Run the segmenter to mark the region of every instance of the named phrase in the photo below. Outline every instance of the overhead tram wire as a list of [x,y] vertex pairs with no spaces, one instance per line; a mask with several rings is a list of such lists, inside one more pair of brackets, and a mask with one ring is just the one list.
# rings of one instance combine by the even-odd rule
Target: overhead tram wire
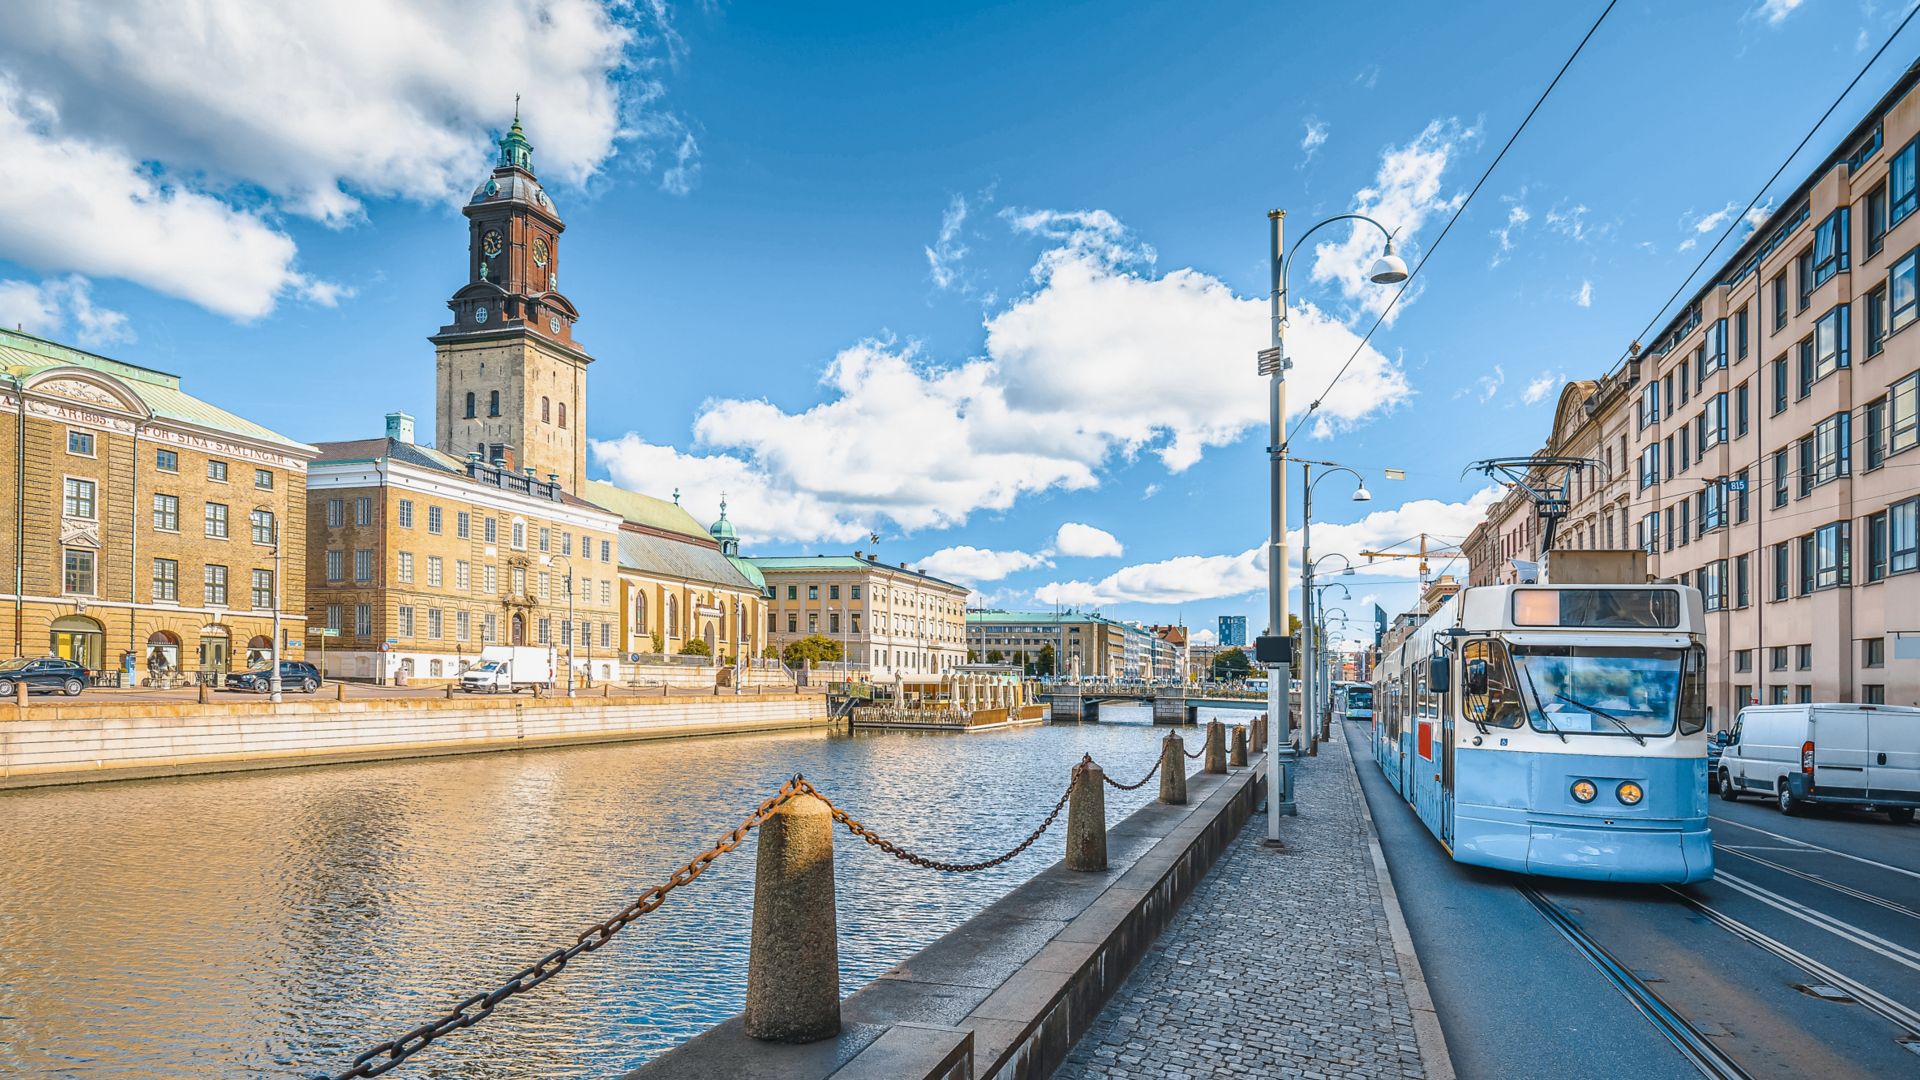
[[[1754,209],[1769,189],[1786,170],[1899,35],[1920,11],[1920,4],[1915,4],[1883,43],[1835,98],[1768,179],[1757,191],[1741,213],[1731,218],[1727,227],[1706,251],[1635,339],[1635,343],[1645,342],[1648,334],[1666,318],[1669,310],[1720,247]],[[1608,377],[1621,368],[1632,356],[1631,346],[1608,368]]]
[[1318,409],[1405,294],[1419,273],[1511,148],[1616,5],[1619,0],[1610,0],[1490,164],[1449,219],[1432,244],[1427,246],[1406,278],[1327,386],[1312,400],[1307,410],[1298,417],[1285,440],[1289,444],[1301,427]]

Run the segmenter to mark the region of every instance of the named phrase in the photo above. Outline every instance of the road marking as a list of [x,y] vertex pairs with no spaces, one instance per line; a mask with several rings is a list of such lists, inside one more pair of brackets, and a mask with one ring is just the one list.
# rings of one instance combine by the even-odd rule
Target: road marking
[[1664,886],[1668,891],[1725,930],[1777,956],[1822,981],[1840,988],[1866,1007],[1910,1032],[1920,1033],[1920,1013],[1823,963],[1814,959],[1728,915],[1674,886]]
[[1714,878],[1768,905],[1904,965],[1920,972],[1920,953],[1820,912],[1731,874],[1720,872]]
[[1914,878],[1920,880],[1920,872],[1817,845],[1726,818],[1715,817],[1711,820],[1746,829],[1793,844],[1799,848],[1815,850],[1831,854]]
[[1738,846],[1715,844],[1716,848],[1747,859],[1786,874],[1811,882],[1910,917],[1920,918],[1920,912],[1884,898],[1834,882],[1821,876],[1810,874],[1752,854],[1753,851],[1794,851],[1798,849],[1788,848],[1752,846]]

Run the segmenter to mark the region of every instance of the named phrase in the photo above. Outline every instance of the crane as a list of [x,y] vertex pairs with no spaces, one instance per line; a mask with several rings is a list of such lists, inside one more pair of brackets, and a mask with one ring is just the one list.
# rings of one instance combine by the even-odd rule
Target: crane
[[1458,545],[1422,532],[1402,543],[1418,542],[1418,549],[1414,551],[1360,551],[1360,555],[1371,561],[1375,559],[1401,559],[1418,558],[1419,577],[1422,588],[1426,586],[1430,571],[1429,558],[1433,556],[1460,557],[1463,553]]

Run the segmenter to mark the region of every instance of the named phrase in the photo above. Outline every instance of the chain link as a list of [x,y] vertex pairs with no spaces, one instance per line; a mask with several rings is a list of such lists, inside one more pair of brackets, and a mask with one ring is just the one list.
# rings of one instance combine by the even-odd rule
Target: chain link
[[676,870],[665,884],[653,886],[616,914],[579,932],[571,946],[550,952],[491,992],[468,997],[442,1017],[375,1046],[357,1056],[348,1069],[332,1080],[353,1080],[385,1074],[438,1039],[484,1020],[507,998],[529,991],[559,974],[574,957],[600,948],[634,920],[661,907],[669,893],[696,880],[717,858],[736,849],[753,829],[764,823],[773,812],[802,793],[818,794],[807,781],[797,776],[766,800],[735,829],[701,854]]
[[874,833],[818,792],[810,788],[810,793],[827,804],[835,821],[845,826],[850,833],[885,853],[912,865],[947,873],[967,873],[986,869],[1003,864],[1016,857],[1038,840],[1052,825],[1082,778],[1083,767],[1076,764],[1066,789],[1041,824],[1021,842],[1003,854],[981,862],[960,864],[937,861],[904,849]]
[[1119,790],[1134,790],[1143,786],[1157,774],[1165,758],[1157,759],[1151,770],[1140,780],[1132,784],[1122,784],[1103,774],[1106,783]]

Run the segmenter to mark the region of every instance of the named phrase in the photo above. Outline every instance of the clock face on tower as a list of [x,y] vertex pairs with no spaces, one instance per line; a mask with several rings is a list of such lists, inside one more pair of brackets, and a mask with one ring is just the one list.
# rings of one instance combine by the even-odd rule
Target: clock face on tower
[[503,241],[501,233],[496,230],[489,230],[483,235],[481,246],[482,253],[489,258],[498,256],[503,249]]
[[536,265],[543,268],[548,264],[549,258],[548,248],[544,238],[536,238],[532,245],[532,256]]

